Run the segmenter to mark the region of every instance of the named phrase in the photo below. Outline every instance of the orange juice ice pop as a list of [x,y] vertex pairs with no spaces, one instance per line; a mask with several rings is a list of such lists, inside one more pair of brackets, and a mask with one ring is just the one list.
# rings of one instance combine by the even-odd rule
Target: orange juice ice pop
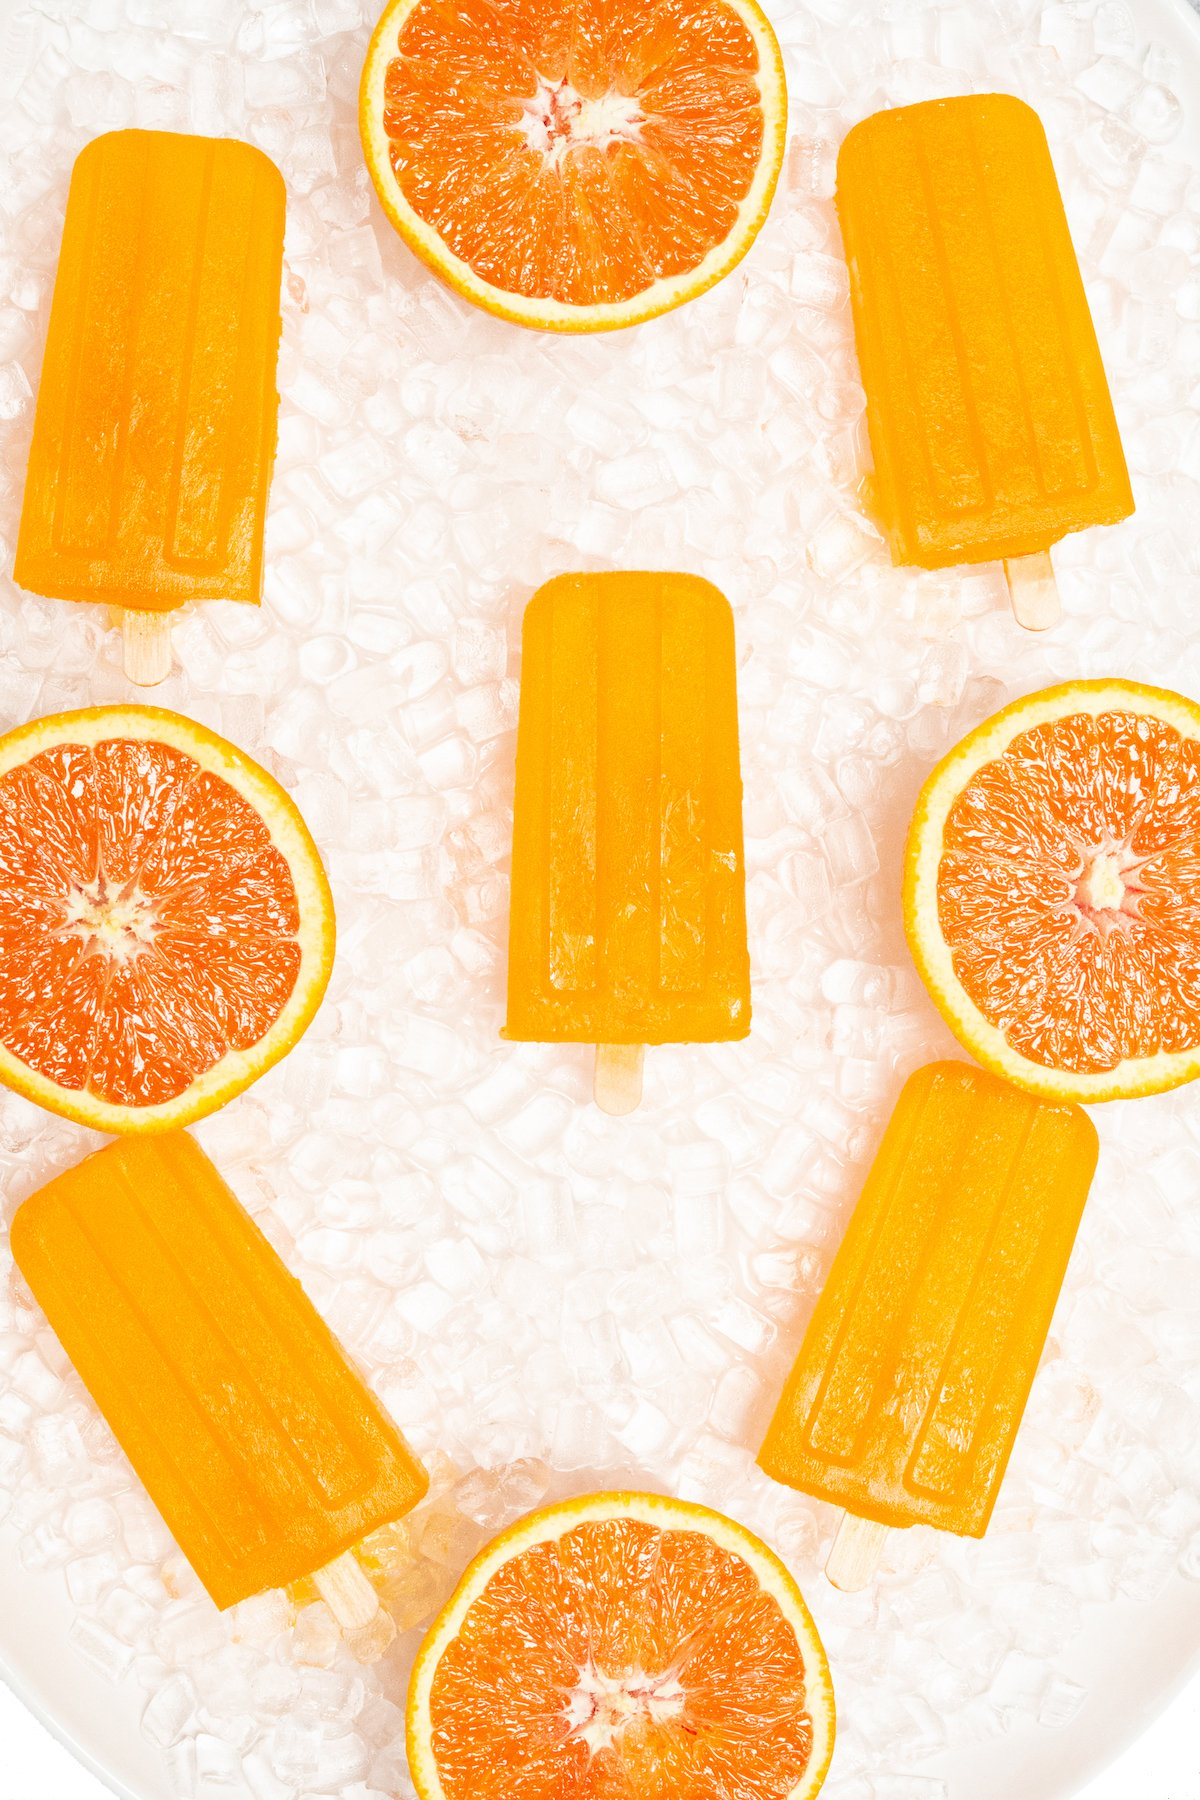
[[761,1468],[776,1479],[887,1527],[923,1523],[964,1535],[984,1535],[1046,1339],[1097,1159],[1096,1130],[1079,1106],[1049,1104],[965,1063],[928,1065],[912,1076],[902,1091],[758,1457]]
[[14,1257],[72,1361],[195,1571],[219,1608],[312,1574],[329,1599],[327,1575],[367,1599],[365,1614],[342,1622],[366,1626],[377,1609],[374,1592],[349,1552],[368,1532],[407,1513],[427,1489],[425,1474],[296,1281],[192,1138],[181,1132],[116,1141],[40,1189],[18,1209],[10,1232]]
[[41,377],[16,556],[15,579],[26,589],[51,597],[104,603],[132,614],[127,632],[166,648],[158,616],[195,599],[260,600],[264,517],[275,449],[284,205],[283,178],[264,154],[246,143],[154,131],[124,130],[98,137],[79,154],[73,171]]
[[[559,576],[540,589],[526,609],[517,756],[506,1038],[590,1042],[613,1052],[612,1067],[627,1069],[645,1044],[738,1039],[749,1032],[750,1008],[733,620],[729,604],[711,583],[683,574],[611,573]],[[611,1110],[626,1110],[638,1097],[606,1091],[603,1055],[596,1097]]]
[[1011,95],[991,94],[930,101],[876,113],[850,130],[838,157],[837,205],[849,268],[853,314],[875,469],[876,496],[895,562],[933,568],[969,562],[1042,556],[1066,533],[1125,518],[1135,508],[1105,373],[1043,126],[1033,109]]

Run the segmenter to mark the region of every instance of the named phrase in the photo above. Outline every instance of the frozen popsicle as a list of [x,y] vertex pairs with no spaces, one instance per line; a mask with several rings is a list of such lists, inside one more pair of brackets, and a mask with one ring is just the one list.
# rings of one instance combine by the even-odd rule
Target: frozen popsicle
[[352,1549],[371,1531],[406,1514],[427,1489],[425,1474],[296,1281],[190,1136],[178,1133],[116,1141],[40,1189],[17,1210],[10,1233],[13,1255],[73,1363],[201,1581],[219,1608],[311,1575],[363,1658],[380,1653],[395,1632]]
[[607,1111],[629,1111],[640,1100],[642,1048],[648,1044],[739,1039],[749,1033],[750,1009],[733,621],[729,604],[711,584],[692,575],[660,573],[561,575],[537,592],[525,612],[515,800],[506,1038],[597,1044],[596,1099]]
[[839,153],[836,199],[849,268],[853,316],[874,461],[876,499],[896,562],[930,568],[1003,558],[1017,617],[1032,629],[1053,623],[1059,611],[1048,549],[1068,532],[1126,518],[1135,508],[1109,390],[1043,126],[1033,109],[1009,94],[982,94],[926,102],[873,114],[850,131]]
[[1079,1106],[1049,1104],[965,1063],[928,1065],[912,1076],[902,1091],[758,1457],[761,1468],[777,1480],[848,1510],[826,1572],[841,1586],[860,1585],[886,1528],[925,1524],[964,1535],[984,1535],[1046,1339],[1097,1159],[1096,1130]]
[[81,152],[74,165],[40,383],[17,548],[15,578],[25,588],[49,597],[104,603],[121,613],[130,679],[149,686],[170,670],[169,613],[189,601],[219,598],[257,603],[261,592],[264,515],[275,448],[284,202],[283,180],[270,160],[246,142],[125,129],[98,137]]

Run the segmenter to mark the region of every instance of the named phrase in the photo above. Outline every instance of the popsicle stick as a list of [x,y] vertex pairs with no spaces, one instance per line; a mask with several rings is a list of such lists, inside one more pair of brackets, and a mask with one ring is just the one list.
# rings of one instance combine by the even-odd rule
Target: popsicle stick
[[171,671],[172,662],[170,613],[132,609],[119,609],[119,615],[124,643],[124,668],[128,679],[136,685],[148,687],[161,683]]
[[1015,620],[1024,628],[1033,631],[1041,631],[1056,625],[1061,617],[1061,605],[1049,552],[1041,552],[1003,561],[1004,570]]
[[594,1082],[594,1097],[597,1105],[609,1115],[620,1116],[633,1112],[641,1104],[643,1088],[644,1045],[600,1044],[596,1046]]
[[889,1529],[886,1525],[845,1513],[842,1519],[825,1565],[825,1574],[833,1585],[845,1592],[856,1592],[868,1585],[875,1575]]
[[382,1606],[375,1590],[353,1553],[345,1552],[331,1563],[313,1574],[313,1581],[338,1623],[353,1654],[362,1663],[377,1661],[397,1635],[394,1622]]

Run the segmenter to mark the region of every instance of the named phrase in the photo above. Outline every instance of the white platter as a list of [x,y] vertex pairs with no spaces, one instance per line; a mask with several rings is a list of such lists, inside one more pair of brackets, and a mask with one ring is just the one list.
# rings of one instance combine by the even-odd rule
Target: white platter
[[[1088,1699],[1069,1725],[1056,1729],[1018,1724],[999,1738],[931,1760],[919,1773],[947,1780],[951,1800],[1065,1800],[1150,1723],[1200,1661],[1200,1585],[1177,1576],[1149,1604],[1115,1601],[1089,1614],[1089,1628],[1062,1658],[1061,1673],[1088,1688]],[[22,1699],[96,1775],[125,1800],[177,1800],[161,1757],[140,1736],[138,1723],[145,1699],[132,1675],[115,1686],[79,1657],[68,1635],[76,1616],[59,1574],[32,1574],[21,1564],[13,1532],[0,1526],[0,1672]],[[1183,0],[1137,0],[1138,34],[1173,48],[1185,73],[1178,83],[1186,122],[1169,153],[1200,168],[1200,23]],[[521,603],[526,594],[516,560],[504,571],[512,592],[497,613],[513,641]],[[1069,664],[1069,637],[1064,635],[1051,653],[1062,670]],[[828,1790],[829,1800],[838,1800],[843,1784],[836,1762]],[[0,71],[0,95],[12,87],[15,63]],[[806,1570],[805,1583],[818,1607],[826,1603],[813,1587],[818,1578]],[[929,1027],[928,1053],[945,1047],[933,1024]],[[169,703],[188,711],[188,691],[182,687]],[[789,0],[774,8],[782,18],[801,10]],[[67,0],[45,9],[56,17],[71,13]],[[409,1064],[395,1073],[398,1082],[411,1082]],[[18,11],[0,4],[0,24]],[[1193,543],[1200,546],[1200,522],[1192,521]],[[1180,1762],[1180,1779],[1193,1775],[1192,1767]],[[530,350],[534,340],[520,338],[521,350]],[[1164,680],[1170,670],[1159,668],[1150,673]],[[499,336],[492,347],[500,355],[505,340]]]

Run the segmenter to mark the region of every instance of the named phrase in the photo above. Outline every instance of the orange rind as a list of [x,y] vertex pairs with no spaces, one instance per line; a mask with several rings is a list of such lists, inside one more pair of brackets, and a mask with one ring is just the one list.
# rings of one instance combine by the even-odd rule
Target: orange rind
[[372,36],[360,87],[359,118],[366,163],[384,211],[411,249],[467,299],[517,324],[561,332],[593,332],[627,326],[666,312],[710,288],[744,257],[768,214],[786,140],[786,90],[781,49],[756,0],[629,0],[601,7],[592,0],[461,0],[451,8],[433,0],[391,0]]
[[331,894],[318,852],[295,805],[276,781],[243,752],[197,723],[156,707],[115,705],[45,717],[0,737],[0,1080],[37,1103],[87,1126],[114,1133],[172,1130],[217,1109],[287,1053],[311,1021],[330,977],[335,931]]
[[1049,1100],[1093,1102],[1154,1093],[1194,1079],[1200,1065],[1200,706],[1179,694],[1123,680],[1068,682],[1017,701],[972,731],[932,772],[921,793],[909,833],[904,876],[904,921],[914,961],[935,1003],[960,1041],[983,1065]]
[[707,1507],[651,1494],[616,1492],[569,1500],[531,1514],[502,1534],[472,1563],[424,1642],[410,1679],[407,1752],[419,1800],[550,1800],[568,1793],[580,1800],[621,1794],[632,1800],[684,1793],[722,1800],[810,1800],[825,1779],[833,1749],[836,1716],[828,1663],[813,1620],[793,1579],[778,1558],[748,1530]]

